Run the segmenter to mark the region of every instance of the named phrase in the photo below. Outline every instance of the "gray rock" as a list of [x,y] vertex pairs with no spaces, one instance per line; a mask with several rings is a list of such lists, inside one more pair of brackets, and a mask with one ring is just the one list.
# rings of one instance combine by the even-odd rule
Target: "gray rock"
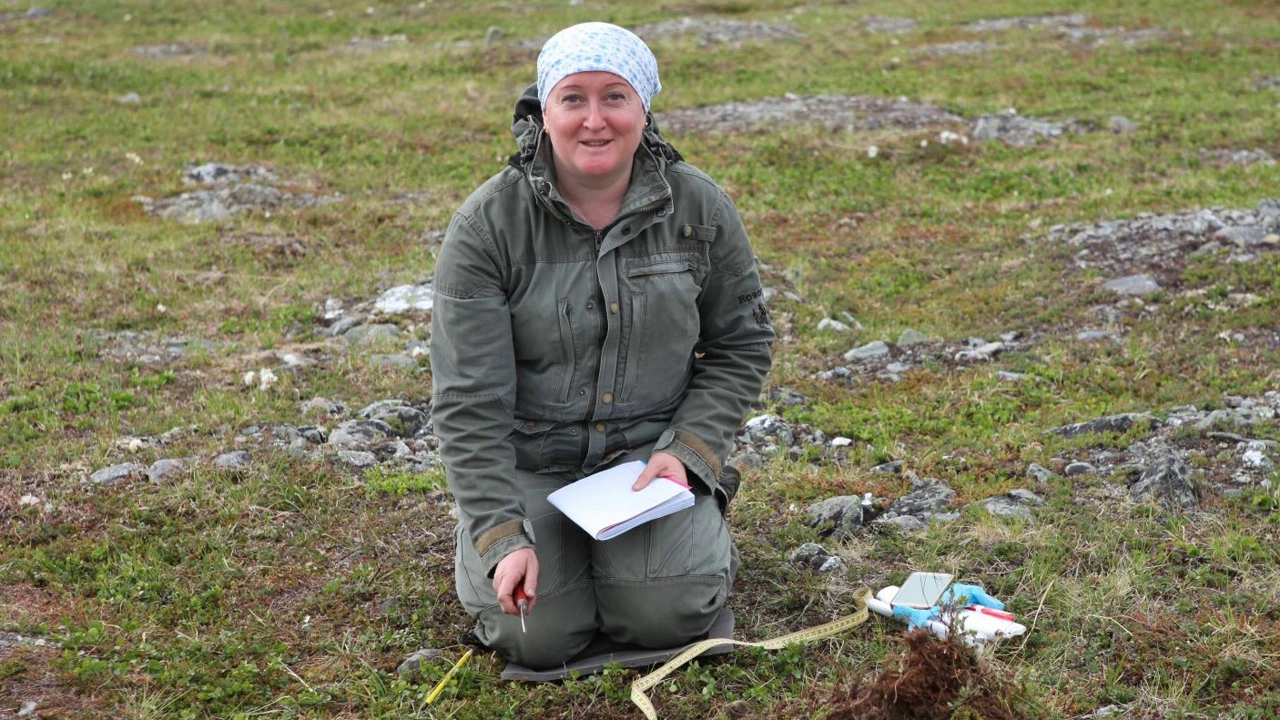
[[892,527],[902,532],[917,532],[927,530],[927,523],[923,520],[914,516],[906,515],[877,519],[877,525]]
[[328,334],[333,337],[345,337],[347,333],[360,326],[364,322],[364,318],[356,316],[348,316],[339,319],[330,326],[328,330]]
[[1094,473],[1096,470],[1095,466],[1090,463],[1081,461],[1077,461],[1068,464],[1064,469],[1064,475],[1068,477],[1074,477],[1082,475]]
[[425,413],[403,401],[394,400],[376,402],[366,407],[359,412],[359,416],[363,419],[381,421],[391,428],[395,434],[401,437],[412,437],[427,423],[428,417]]
[[638,26],[632,31],[646,41],[692,35],[697,37],[700,45],[728,43],[740,43],[746,41],[779,40],[800,37],[799,33],[789,25],[746,20],[734,20],[706,17],[686,17]]
[[407,657],[397,668],[397,673],[402,675],[414,672],[419,671],[423,662],[440,656],[443,654],[441,650],[428,648],[418,650]]
[[775,415],[767,414],[750,419],[744,426],[744,429],[755,443],[762,443],[775,438],[778,444],[789,447],[794,442],[794,433],[783,419]]
[[1247,469],[1269,472],[1275,469],[1276,465],[1275,463],[1262,448],[1249,448],[1243,453],[1241,459],[1242,466]]
[[841,541],[848,538],[870,518],[864,517],[869,509],[863,505],[863,497],[850,495],[833,497],[811,505],[805,509],[810,518],[809,527],[829,529],[834,540]]
[[1145,413],[1128,413],[1110,416],[1106,416],[1094,420],[1058,427],[1047,432],[1070,438],[1089,433],[1125,433],[1137,423],[1143,421],[1149,422],[1152,430],[1163,426],[1162,422],[1153,416]]
[[959,41],[959,42],[932,44],[919,47],[919,52],[929,55],[941,57],[945,56],[977,54],[996,49],[1000,46],[991,43],[979,41]]
[[26,11],[23,16],[26,19],[36,19],[50,16],[54,13],[52,10],[38,6],[33,6]]
[[844,568],[845,566],[844,562],[838,556],[828,557],[817,569],[819,573],[830,573]]
[[216,457],[213,462],[214,467],[226,470],[243,470],[248,468],[251,464],[251,454],[247,451],[239,450],[224,453]]
[[783,407],[802,407],[806,405],[808,399],[804,395],[794,390],[784,387],[780,387],[769,390],[762,398],[762,400],[775,403]]
[[1087,24],[1089,17],[1080,13],[1066,14],[1026,16],[1018,16],[990,19],[980,19],[961,26],[965,29],[975,32],[999,32],[1014,29],[1081,27]]
[[956,492],[944,483],[936,483],[897,499],[889,507],[884,514],[890,518],[905,515],[926,519],[947,508],[955,497]]
[[997,379],[1008,382],[1021,382],[1030,378],[1027,374],[1010,371],[1001,370],[996,372]]
[[957,362],[991,361],[1004,349],[1005,345],[1001,342],[990,342],[969,350],[962,350],[956,353],[954,357]]
[[347,330],[343,336],[351,345],[367,345],[386,340],[394,340],[400,336],[400,330],[398,326],[393,324],[374,324],[370,325],[361,325]]
[[328,444],[348,448],[357,448],[384,441],[395,435],[395,430],[381,420],[353,420],[341,423],[329,435]]
[[1125,117],[1116,115],[1109,118],[1108,124],[1108,128],[1112,133],[1119,134],[1125,134],[1133,132],[1138,129],[1138,124]]
[[931,342],[931,338],[923,333],[911,328],[906,328],[900,335],[897,344],[902,347],[908,347],[916,345],[925,344]]
[[793,551],[789,558],[791,563],[817,568],[833,556],[820,545],[816,543],[808,542]]
[[1154,277],[1146,274],[1138,274],[1105,282],[1102,287],[1107,290],[1123,295],[1141,296],[1153,294],[1162,291],[1161,287]]
[[983,508],[992,515],[1000,517],[1012,517],[1031,520],[1031,512],[1028,506],[1007,496],[997,496],[973,503]]
[[160,483],[166,480],[172,479],[178,476],[184,472],[186,468],[185,463],[180,459],[160,459],[155,462],[147,469],[146,473],[149,480],[153,483]]
[[1077,333],[1076,338],[1082,341],[1118,340],[1118,337],[1113,333],[1109,331],[1093,330],[1091,331],[1081,331]]
[[17,713],[17,717],[26,717],[34,715],[38,705],[37,701],[25,701]]
[[1044,500],[1037,494],[1027,489],[1020,488],[1009,491],[1008,496],[1021,503],[1031,506],[1040,506],[1044,504]]
[[434,291],[432,283],[417,285],[406,285],[394,287],[388,290],[377,299],[374,306],[377,311],[387,314],[400,314],[411,310],[416,311],[429,311],[433,309]]
[[839,321],[829,318],[823,318],[818,324],[817,329],[820,331],[831,330],[837,332],[849,332],[849,326]]
[[418,365],[416,360],[406,355],[400,354],[375,354],[369,356],[368,361],[371,367],[390,370],[409,371],[416,369]]
[[899,460],[895,460],[882,463],[872,467],[871,472],[875,473],[900,474],[903,467],[903,461]]
[[1033,463],[1028,466],[1025,473],[1027,477],[1041,483],[1047,483],[1053,476],[1053,472],[1042,466]]
[[372,466],[378,463],[377,456],[370,452],[357,450],[340,449],[337,453],[337,457],[346,464],[357,468],[363,468]]
[[90,481],[99,485],[109,485],[142,477],[146,472],[146,466],[139,463],[124,463],[103,468],[93,473],[90,477]]
[[882,357],[887,356],[890,352],[888,345],[882,341],[877,340],[846,352],[843,357],[846,362],[859,362]]
[[120,104],[139,104],[141,101],[140,95],[135,92],[130,92],[116,97],[115,101]]
[[899,33],[908,32],[916,29],[917,25],[913,19],[902,17],[893,17],[871,16],[864,19],[864,28],[870,32],[881,33]]
[[1252,225],[1227,227],[1216,231],[1215,236],[1230,242],[1242,248],[1271,244],[1275,243],[1267,240],[1268,236],[1274,234],[1271,229],[1265,226]]
[[499,26],[490,26],[486,32],[485,41],[486,43],[491,44],[495,43],[502,39],[506,34],[504,30]]
[[194,185],[224,185],[252,181],[271,183],[279,181],[277,176],[264,166],[252,165],[237,166],[210,162],[197,166],[188,166],[184,171],[182,179],[185,184]]
[[973,122],[971,134],[974,140],[980,142],[1000,141],[1011,147],[1028,147],[1047,139],[1054,139],[1067,134],[1081,134],[1090,132],[1094,129],[1091,125],[1070,120],[1059,122],[1053,122],[1022,116],[1012,112],[981,116]]
[[1130,494],[1135,502],[1143,503],[1155,501],[1174,509],[1195,509],[1199,503],[1197,486],[1193,479],[1190,466],[1183,460],[1175,455],[1170,454],[1158,458],[1149,464],[1137,481],[1130,486]]
[[342,403],[333,401],[326,398],[317,396],[303,403],[301,407],[301,413],[307,417],[316,417],[335,418],[344,415],[348,409],[346,405]]
[[941,109],[902,98],[838,95],[802,96],[788,94],[784,96],[708,106],[691,107],[662,113],[657,119],[665,132],[675,135],[701,131],[742,132],[764,127],[774,129],[792,125],[817,124],[831,131],[878,130],[890,127],[911,130],[942,125],[952,125],[962,123],[962,117]]

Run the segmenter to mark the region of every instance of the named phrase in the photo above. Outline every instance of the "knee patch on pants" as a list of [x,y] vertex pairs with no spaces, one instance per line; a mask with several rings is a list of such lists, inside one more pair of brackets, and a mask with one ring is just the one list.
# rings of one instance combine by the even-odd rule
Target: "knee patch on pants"
[[654,579],[644,582],[613,580],[596,580],[596,598],[601,630],[613,640],[653,648],[669,648],[684,644],[706,633],[725,602],[729,581],[725,575],[688,575],[683,577]]

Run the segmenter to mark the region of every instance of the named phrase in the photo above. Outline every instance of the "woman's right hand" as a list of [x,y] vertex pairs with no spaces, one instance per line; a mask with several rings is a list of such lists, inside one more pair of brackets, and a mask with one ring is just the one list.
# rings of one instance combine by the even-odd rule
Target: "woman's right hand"
[[516,587],[522,583],[528,599],[528,611],[536,604],[536,592],[538,581],[539,566],[536,554],[533,548],[525,547],[510,553],[499,562],[495,569],[493,580],[493,587],[497,594],[498,601],[505,614],[518,615],[520,611],[513,598]]

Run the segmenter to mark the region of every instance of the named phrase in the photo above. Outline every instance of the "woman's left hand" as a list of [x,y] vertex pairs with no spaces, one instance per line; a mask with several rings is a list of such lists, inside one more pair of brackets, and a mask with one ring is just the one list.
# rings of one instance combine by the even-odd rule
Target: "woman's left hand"
[[670,453],[660,451],[652,454],[645,468],[632,487],[633,491],[643,490],[655,477],[664,477],[669,478],[687,487],[689,485],[686,468],[680,460]]

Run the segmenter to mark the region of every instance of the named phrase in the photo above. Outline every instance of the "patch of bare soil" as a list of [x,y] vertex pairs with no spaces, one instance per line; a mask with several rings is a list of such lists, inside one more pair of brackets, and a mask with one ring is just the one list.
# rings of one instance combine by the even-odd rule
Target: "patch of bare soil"
[[871,130],[894,127],[910,130],[941,125],[958,124],[964,120],[959,116],[936,107],[902,98],[894,99],[868,96],[834,95],[802,96],[788,95],[751,101],[732,102],[720,105],[675,110],[660,114],[659,123],[664,131],[675,134],[694,132],[740,132],[765,127],[771,129],[791,125],[814,124],[833,131]]
[[0,643],[0,720],[23,717],[42,718],[94,719],[120,716],[109,711],[109,705],[103,697],[91,692],[85,692],[65,683],[61,674],[52,665],[62,651],[58,648],[24,644],[6,647]]
[[636,35],[647,41],[661,40],[691,35],[696,36],[702,45],[751,41],[788,39],[800,37],[800,33],[789,25],[759,21],[730,20],[711,18],[693,18],[687,17],[639,26],[633,29]]

